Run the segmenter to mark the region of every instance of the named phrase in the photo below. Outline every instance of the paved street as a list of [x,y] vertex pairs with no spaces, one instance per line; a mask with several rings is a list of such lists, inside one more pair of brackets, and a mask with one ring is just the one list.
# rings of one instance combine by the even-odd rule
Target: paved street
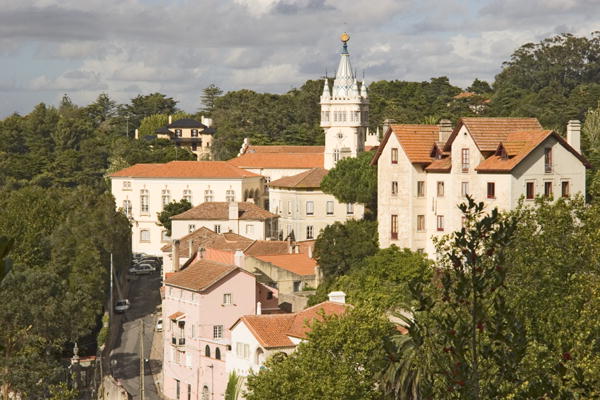
[[157,272],[150,275],[136,276],[130,276],[129,299],[132,307],[124,314],[122,328],[120,332],[120,336],[112,353],[111,363],[114,377],[122,382],[127,391],[136,399],[140,399],[140,362],[139,358],[140,344],[140,320],[144,325],[144,358],[149,360],[145,367],[144,380],[145,394],[144,398],[149,400],[160,399],[151,374],[151,370],[155,373],[159,371],[162,366],[160,360],[150,360],[150,355],[156,318],[154,314],[160,302],[160,276]]

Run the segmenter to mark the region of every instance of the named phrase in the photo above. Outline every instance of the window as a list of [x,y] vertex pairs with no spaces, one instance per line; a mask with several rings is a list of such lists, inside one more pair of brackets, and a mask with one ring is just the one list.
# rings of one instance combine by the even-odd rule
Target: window
[[188,224],[188,233],[191,233],[195,231],[196,229],[196,228],[195,224]]
[[327,215],[333,215],[334,213],[334,202],[332,201],[327,201],[326,206],[326,211]]
[[547,197],[551,197],[553,194],[553,184],[551,181],[548,181],[544,182],[544,195]]
[[444,195],[444,182],[442,181],[438,181],[437,184],[437,196],[439,197],[443,197]]
[[293,291],[295,292],[299,292],[301,289],[301,281],[293,281]]
[[236,354],[238,358],[240,358],[248,360],[249,358],[249,344],[242,343],[238,342],[237,344],[236,342]]
[[220,360],[221,360],[221,353],[219,348],[217,347],[215,350],[215,359]]
[[175,378],[176,386],[176,399],[180,399],[180,381],[176,379]]
[[493,182],[488,182],[487,185],[487,198],[492,199],[496,198],[495,197],[495,183]]
[[545,173],[552,173],[552,148],[545,148],[544,151],[544,159]]
[[206,345],[205,348],[205,357],[206,357],[210,358],[211,356],[210,346],[208,345]]
[[391,163],[393,164],[397,164],[398,162],[398,148],[392,148],[391,151]]
[[188,396],[188,400],[191,400],[191,396],[192,388],[191,384],[189,384],[187,385],[188,391],[187,390]]
[[204,200],[206,202],[212,202],[213,200],[213,191],[209,189],[207,189],[206,191],[205,189]]
[[526,182],[526,199],[530,199],[528,200],[534,199],[535,195],[535,189],[534,182]]
[[122,190],[127,190],[127,191],[131,190],[131,181],[123,181],[122,186]]
[[232,294],[230,293],[225,293],[223,296],[223,303],[224,305],[228,305],[232,304]]
[[235,191],[233,190],[227,190],[226,193],[226,201],[229,202],[234,202],[235,200]]
[[218,339],[223,338],[223,325],[216,325],[214,326],[213,327],[213,337],[214,339]]
[[391,239],[395,240],[396,239],[398,238],[398,216],[396,215],[391,215]]
[[170,191],[167,189],[163,189],[161,193],[162,199],[162,203],[163,207],[168,204],[170,203]]
[[417,181],[417,197],[424,197],[425,195],[425,181]]
[[313,226],[310,226],[310,225],[306,227],[306,239],[309,240],[314,239],[314,233]]
[[437,231],[444,231],[444,216],[442,215],[438,215],[437,218]]
[[191,132],[191,137],[198,137],[198,130],[196,129],[192,129]]
[[461,151],[461,155],[462,171],[463,173],[467,173],[469,172],[470,158],[469,149],[464,147]]
[[467,197],[465,196],[469,195],[469,183],[467,182],[461,182],[461,196],[463,197]]
[[209,389],[206,385],[204,386],[203,387],[201,397],[202,400],[209,400],[210,395],[209,390]]
[[164,231],[161,231],[161,241],[164,242],[168,242],[170,238],[168,235],[168,232],[166,230],[162,230]]
[[424,231],[425,231],[425,215],[417,215],[417,231],[421,232]]
[[129,218],[132,216],[132,204],[130,200],[124,200],[123,203],[123,210],[126,216]]
[[175,133],[177,137],[182,137],[182,129],[175,129]]
[[398,194],[398,182],[396,181],[392,181],[391,192],[392,195],[395,196]]
[[314,215],[314,202],[312,201],[307,201],[306,204],[306,215]]
[[333,158],[334,162],[336,162],[340,160],[340,150],[338,149],[334,149]]
[[213,231],[216,233],[221,233],[221,225],[217,224],[215,224],[214,227]]
[[140,241],[143,242],[150,242],[150,231],[148,230],[141,230],[140,233]]
[[140,192],[140,196],[141,212],[143,214],[147,214],[149,211],[149,197],[148,190],[143,188]]
[[348,203],[346,207],[347,214],[349,215],[353,215],[354,213],[354,208],[352,203]]
[[269,300],[273,299],[274,295],[273,297],[273,292],[269,291],[267,294],[267,300]]
[[196,151],[197,149],[197,143],[192,143],[191,147],[192,151]]
[[247,225],[246,225],[245,229],[245,233],[248,234],[253,234],[254,232],[254,226],[253,224],[249,224]]
[[183,192],[183,199],[191,203],[192,203],[192,193],[190,189],[185,189]]
[[570,195],[570,186],[569,181],[562,181],[561,184],[561,193],[562,197],[569,197]]
[[424,248],[418,248],[417,251],[417,253],[422,254],[424,254]]

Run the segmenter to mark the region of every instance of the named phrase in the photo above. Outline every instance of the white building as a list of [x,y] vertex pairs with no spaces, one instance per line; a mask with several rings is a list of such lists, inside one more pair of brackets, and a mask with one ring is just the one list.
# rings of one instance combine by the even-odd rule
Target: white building
[[286,238],[292,234],[295,240],[311,240],[316,238],[325,227],[338,221],[343,222],[349,219],[362,219],[364,212],[364,204],[349,204],[341,203],[332,195],[323,193],[320,189],[321,183],[328,171],[322,168],[316,168],[294,176],[282,178],[269,184],[269,204],[271,212],[280,216],[279,222],[280,238]]
[[263,178],[257,174],[235,167],[224,161],[174,161],[164,164],[137,164],[119,171],[110,175],[112,191],[116,204],[132,221],[132,251],[157,255],[161,255],[161,247],[170,240],[164,228],[158,225],[157,215],[167,203],[186,199],[195,205],[205,202],[237,202],[244,201],[248,198],[261,198],[264,185]]
[[380,247],[387,247],[393,244],[432,255],[436,254],[431,237],[447,234],[462,227],[462,215],[457,206],[470,194],[476,201],[484,201],[488,206],[506,210],[515,209],[521,197],[530,202],[538,195],[567,197],[579,193],[585,193],[585,169],[590,165],[580,153],[580,125],[578,121],[570,121],[567,130],[567,141],[555,132],[543,129],[535,118],[462,118],[452,131],[448,121],[441,121],[440,125],[392,125],[387,131],[372,162],[378,166],[378,225]]
[[325,131],[325,141],[324,168],[328,170],[334,167],[339,159],[347,157],[356,157],[360,152],[364,151],[368,121],[369,102],[367,96],[367,90],[365,81],[359,84],[352,68],[347,46],[349,37],[345,32],[341,38],[343,44],[341,56],[332,90],[330,92],[329,83],[325,80],[321,102],[321,126]]
[[275,238],[277,231],[277,219],[280,217],[250,202],[206,202],[171,218],[172,224],[172,238],[178,239],[203,227],[210,229],[216,233],[231,232],[242,235],[252,240],[263,240]]

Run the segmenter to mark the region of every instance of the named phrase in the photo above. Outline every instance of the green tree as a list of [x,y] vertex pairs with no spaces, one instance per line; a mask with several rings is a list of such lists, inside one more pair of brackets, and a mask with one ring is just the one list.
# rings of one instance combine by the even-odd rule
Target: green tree
[[192,208],[192,204],[186,199],[182,199],[178,202],[174,201],[164,206],[162,211],[157,214],[159,222],[159,225],[164,227],[167,231],[167,235],[171,237],[171,217],[182,213]]
[[394,329],[392,325],[378,313],[368,308],[358,308],[341,317],[326,316],[324,322],[314,322],[308,336],[308,340],[299,345],[294,353],[287,357],[271,357],[259,373],[248,377],[247,392],[245,396],[248,400],[255,400],[268,398],[305,400],[322,399],[346,399],[351,400],[380,399],[382,396],[377,384],[376,373],[383,366],[384,351],[382,338],[390,334]]
[[483,80],[479,80],[477,77],[473,82],[466,90],[470,92],[473,92],[477,94],[489,94],[493,92],[493,91],[489,83]]
[[156,114],[163,114],[170,115],[175,114],[178,110],[176,106],[177,102],[176,100],[161,93],[153,93],[146,95],[139,95],[131,100],[131,104],[127,105],[122,109],[121,114],[125,117],[129,118],[130,129],[132,130],[139,127],[142,119],[148,116]]
[[337,222],[324,228],[317,238],[315,245],[314,255],[326,279],[331,279],[346,274],[355,266],[362,262],[364,258],[372,255],[376,253],[378,249],[377,228],[376,222],[363,220],[349,220],[344,223]]
[[8,259],[8,255],[14,243],[14,240],[4,236],[0,236],[0,283],[8,273],[11,267],[12,262]]
[[214,84],[211,84],[202,90],[201,100],[202,106],[200,111],[207,114],[210,117],[215,109],[215,105],[216,99],[222,95],[223,91],[218,87]]
[[321,183],[321,189],[326,193],[334,195],[339,202],[346,203],[365,203],[370,211],[369,216],[374,219],[376,216],[377,194],[377,174],[376,167],[370,164],[373,157],[373,152],[364,152],[355,157],[345,158],[339,161],[334,168],[330,170]]

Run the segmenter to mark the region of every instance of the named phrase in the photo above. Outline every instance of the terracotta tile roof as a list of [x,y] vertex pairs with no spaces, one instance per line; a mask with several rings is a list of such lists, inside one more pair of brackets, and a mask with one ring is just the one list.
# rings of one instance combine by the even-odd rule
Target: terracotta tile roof
[[[198,248],[203,246],[211,240],[219,235],[206,227],[202,227],[180,238],[180,247],[179,251],[181,255],[189,254],[189,241],[192,240],[192,252],[195,252]],[[170,243],[165,245],[160,249],[164,252],[170,252],[172,249],[172,244]]]
[[136,164],[132,166],[116,172],[110,175],[112,177],[130,177],[153,178],[239,178],[260,176],[260,175],[244,170],[224,161],[170,161],[172,162],[161,164]]
[[320,188],[320,185],[324,177],[327,175],[328,171],[323,168],[314,168],[312,169],[301,173],[296,175],[285,177],[279,179],[269,183],[269,186],[273,187],[294,188]]
[[327,315],[341,315],[351,306],[347,304],[342,304],[327,301],[293,314],[276,314],[245,316],[241,317],[231,328],[232,330],[239,322],[243,321],[248,328],[253,334],[257,340],[264,348],[293,347],[294,345],[290,338],[291,337],[306,339],[307,333],[311,331],[310,325],[316,320],[323,321],[322,312]]
[[168,319],[173,320],[177,320],[183,318],[181,317],[185,317],[185,314],[182,312],[179,311],[172,314],[168,317]]
[[[172,220],[229,220],[229,207],[230,203],[226,202],[205,202],[182,213],[171,217]],[[279,216],[268,211],[260,207],[253,203],[247,202],[238,202],[238,218],[241,220],[256,220],[263,221],[272,218],[278,218]]]
[[324,152],[325,146],[312,146],[290,145],[265,145],[263,146],[249,145],[245,153],[312,153],[323,154]]
[[196,291],[202,291],[206,290],[231,273],[240,269],[234,265],[220,263],[204,259],[200,259],[193,262],[186,268],[174,273],[165,279],[165,285],[174,286]]
[[245,254],[250,256],[265,255],[274,255],[289,254],[289,248],[290,244],[286,241],[278,241],[260,240],[256,240],[249,246],[244,250]]
[[296,314],[291,326],[286,335],[303,339],[307,339],[307,333],[311,331],[311,327],[310,327],[315,320],[322,321],[323,319],[322,314],[329,315],[340,315],[345,313],[351,306],[348,304],[337,303],[337,302],[326,301],[306,309],[297,313]]
[[451,169],[451,157],[445,157],[441,159],[437,159],[431,162],[425,169],[428,172],[449,172]]
[[295,346],[286,333],[292,325],[294,318],[294,314],[270,314],[266,315],[242,316],[238,322],[242,320],[263,348],[289,347]]
[[455,99],[459,99],[472,97],[478,95],[474,92],[462,92],[452,97]]
[[308,153],[310,152],[300,153],[259,152],[255,153],[246,153],[238,157],[232,159],[227,162],[234,166],[242,168],[271,168],[290,169],[294,168],[298,169],[323,167],[324,163],[324,157],[323,153]]
[[295,254],[267,255],[255,255],[254,257],[258,259],[272,264],[278,267],[299,275],[307,276],[315,274],[315,267],[317,266],[317,262],[306,254],[300,253]]
[[205,247],[220,250],[229,251],[244,250],[255,241],[249,238],[230,232],[220,234],[220,235],[212,239],[206,243]]
[[[585,166],[589,168],[589,163],[581,154],[576,151],[557,133],[550,130],[535,130],[531,131],[514,132],[507,135],[506,140],[498,145],[496,153],[481,162],[475,169],[477,172],[509,172],[528,156],[531,152],[545,141],[548,137],[553,136],[566,148],[576,156]],[[503,157],[499,154],[502,148],[506,153],[507,157]]]
[[439,138],[439,125],[411,124],[392,124],[386,133],[371,163],[375,166],[380,155],[388,141],[391,134],[395,134],[409,160],[413,163],[424,163],[428,164],[432,161],[431,152],[433,146]]
[[467,128],[480,151],[495,151],[499,143],[505,141],[509,133],[523,131],[540,131],[543,129],[539,122],[536,118],[490,118],[468,117],[466,118],[461,118],[459,122],[445,145],[444,150],[449,151],[452,143],[454,139],[463,125]]

